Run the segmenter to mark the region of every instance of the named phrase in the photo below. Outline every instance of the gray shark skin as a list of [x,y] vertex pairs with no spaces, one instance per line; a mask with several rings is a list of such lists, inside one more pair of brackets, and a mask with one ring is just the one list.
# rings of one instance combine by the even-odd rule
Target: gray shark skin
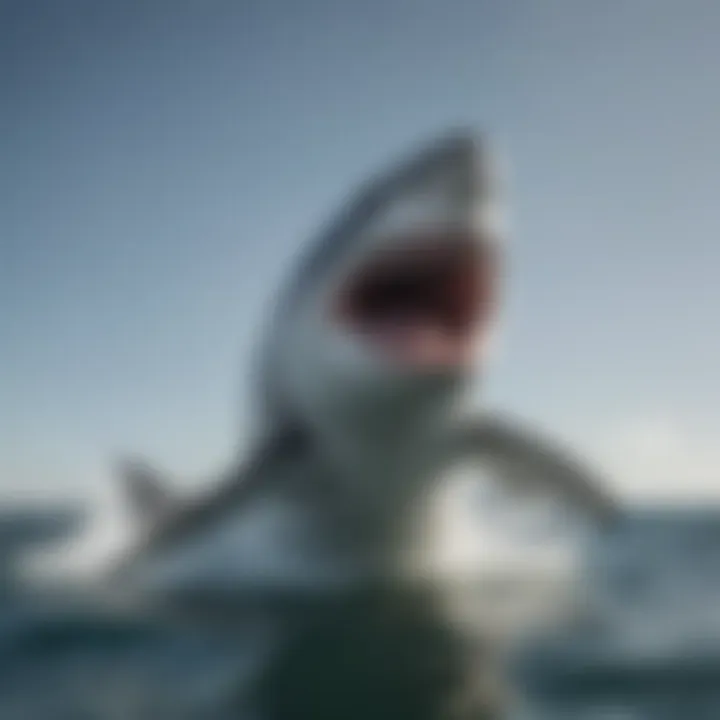
[[496,460],[501,464],[506,463],[510,465],[509,472],[503,473],[505,482],[513,484],[520,490],[533,488],[556,496],[600,528],[611,528],[622,518],[622,509],[617,500],[607,488],[605,479],[589,467],[570,450],[514,416],[494,412],[468,419],[459,426],[455,435],[452,452],[462,456]]
[[[487,717],[488,694],[477,698],[478,668],[487,667],[485,649],[470,642],[445,615],[437,586],[412,576],[403,565],[403,553],[417,531],[418,508],[439,482],[448,459],[461,452],[518,457],[532,470],[543,465],[547,487],[571,498],[589,514],[605,515],[612,503],[562,451],[490,415],[477,422],[462,418],[467,386],[484,367],[483,342],[495,312],[475,312],[471,325],[454,317],[453,331],[421,325],[416,313],[449,313],[445,306],[461,300],[437,300],[438,285],[423,284],[426,275],[454,262],[455,286],[464,286],[463,269],[477,265],[496,269],[502,258],[503,235],[496,221],[498,191],[489,152],[471,133],[451,132],[377,177],[359,191],[299,263],[281,295],[261,348],[257,413],[263,422],[254,450],[205,496],[173,507],[154,484],[140,504],[156,508],[141,541],[109,574],[118,594],[219,624],[232,617],[232,633],[262,633],[262,642],[247,642],[248,660],[230,701],[240,717],[280,720],[287,718],[414,718]],[[467,339],[479,348],[471,363],[466,361]],[[364,278],[375,281],[371,303]],[[387,295],[402,285],[406,296]]]
[[145,530],[162,522],[164,518],[179,511],[183,503],[181,499],[155,468],[148,463],[138,459],[123,458],[117,463],[116,472],[122,484],[122,488],[129,513],[133,522]]
[[[449,452],[451,457],[473,457],[480,461],[487,458],[512,463],[514,473],[506,480],[522,487],[532,484],[544,491],[558,494],[581,513],[588,515],[601,525],[610,525],[620,517],[621,511],[616,500],[605,488],[605,480],[593,472],[572,453],[516,418],[494,412],[487,412],[476,417],[464,418],[457,426]],[[174,517],[183,518],[173,523],[174,533],[179,533],[181,527],[204,514],[211,514],[211,507],[232,504],[232,497],[221,492],[202,495],[195,500],[181,496],[174,488],[173,480],[141,460],[127,460],[119,465],[119,471],[132,513],[143,526],[152,530]],[[244,467],[234,470],[231,482],[234,495],[242,495],[250,486],[236,480],[235,475],[245,477],[253,471]],[[289,448],[288,444],[279,443],[271,447],[274,451]],[[220,488],[226,487],[227,482],[218,484]],[[287,435],[283,443],[290,443]]]
[[[350,258],[367,250],[358,239],[370,235],[368,246],[386,243],[386,236],[406,230],[408,225],[436,225],[468,227],[481,226],[486,241],[499,255],[503,239],[494,216],[500,206],[498,181],[486,144],[469,131],[455,131],[440,138],[396,165],[389,171],[372,177],[345,205],[298,264],[279,297],[261,353],[259,375],[260,411],[272,425],[289,421],[297,414],[317,414],[297,406],[300,394],[281,379],[287,362],[296,359],[284,349],[291,345],[292,337],[288,330],[299,314],[298,308],[327,284]],[[433,193],[437,202],[433,208]]]
[[[282,292],[262,346],[258,414],[265,419],[262,433],[247,468],[231,473],[228,481],[194,506],[159,524],[135,557],[147,557],[204,527],[216,526],[220,516],[243,511],[252,488],[257,486],[259,495],[268,495],[287,439],[313,465],[324,468],[319,474],[333,475],[332,486],[354,496],[359,504],[381,508],[389,515],[417,489],[400,487],[399,476],[414,480],[418,441],[437,439],[474,372],[468,365],[413,370],[380,356],[361,335],[348,332],[328,317],[328,307],[346,279],[379,253],[404,248],[407,235],[473,233],[474,243],[497,255],[502,241],[492,223],[492,210],[496,202],[487,152],[472,134],[455,132],[444,136],[372,180],[350,201],[299,263]],[[303,463],[295,462],[293,470],[304,468]],[[394,480],[385,484],[385,474]]]

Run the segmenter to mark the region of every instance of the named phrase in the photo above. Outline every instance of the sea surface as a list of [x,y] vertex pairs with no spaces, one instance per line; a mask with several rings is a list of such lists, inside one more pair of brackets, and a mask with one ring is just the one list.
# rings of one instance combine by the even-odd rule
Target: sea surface
[[[589,553],[578,591],[583,597],[585,611],[562,629],[526,642],[512,665],[519,700],[510,717],[515,720],[720,720],[720,511],[712,509],[651,509],[633,512]],[[98,605],[39,592],[25,593],[6,588],[0,599],[0,719],[5,720],[145,720],[227,720],[238,715],[234,690],[243,676],[250,646],[257,641],[248,630],[236,633],[227,628],[201,629],[156,617],[111,613]]]
[[720,509],[710,508],[655,508],[635,511],[590,551],[579,592],[585,594],[586,612],[563,631],[534,642],[517,660],[516,681],[526,701],[517,718],[532,720],[720,720]]

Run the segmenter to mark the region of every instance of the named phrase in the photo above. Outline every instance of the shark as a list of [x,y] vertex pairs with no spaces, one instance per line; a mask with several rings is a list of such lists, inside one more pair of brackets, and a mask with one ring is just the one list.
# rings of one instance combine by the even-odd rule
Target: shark
[[485,137],[464,128],[447,132],[410,152],[360,186],[299,259],[277,299],[259,347],[255,381],[258,430],[248,453],[204,494],[182,498],[152,467],[136,462],[120,464],[128,499],[141,530],[139,540],[113,567],[108,578],[125,594],[164,608],[221,623],[231,616],[233,632],[246,632],[249,661],[233,687],[233,706],[241,717],[263,718],[401,718],[480,717],[475,698],[477,654],[446,618],[431,578],[419,578],[411,561],[424,527],[424,511],[449,461],[460,456],[491,457],[506,467],[509,480],[522,476],[525,487],[540,486],[599,518],[612,517],[616,504],[586,468],[556,446],[498,414],[469,411],[469,388],[484,381],[501,303],[505,263],[504,190],[497,163]]

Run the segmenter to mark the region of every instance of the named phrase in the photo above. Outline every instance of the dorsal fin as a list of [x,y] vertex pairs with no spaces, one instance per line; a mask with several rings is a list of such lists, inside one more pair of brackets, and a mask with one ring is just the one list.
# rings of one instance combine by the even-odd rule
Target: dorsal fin
[[179,500],[162,474],[145,461],[135,458],[124,458],[118,462],[118,472],[122,483],[126,501],[134,520],[144,528],[148,528],[158,524],[172,513],[179,504]]
[[284,460],[290,454],[303,450],[308,445],[304,430],[289,423],[260,441],[257,448],[244,463],[234,465],[216,486],[207,493],[189,500],[175,500],[166,515],[157,518],[146,527],[147,532],[142,542],[114,565],[110,572],[121,574],[139,558],[165,548],[198,529],[209,525],[220,518],[225,512],[236,510],[271,483],[279,481],[280,477],[269,477],[262,471],[270,463]]

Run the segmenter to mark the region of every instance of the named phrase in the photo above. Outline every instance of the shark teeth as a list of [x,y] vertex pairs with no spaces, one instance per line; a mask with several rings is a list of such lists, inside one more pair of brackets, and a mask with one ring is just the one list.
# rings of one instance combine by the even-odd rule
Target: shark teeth
[[341,291],[341,321],[353,331],[368,339],[374,347],[395,360],[420,366],[463,365],[469,361],[474,342],[484,327],[493,294],[493,271],[491,259],[477,238],[469,234],[455,233],[425,234],[419,233],[395,250],[375,253],[348,281]]

